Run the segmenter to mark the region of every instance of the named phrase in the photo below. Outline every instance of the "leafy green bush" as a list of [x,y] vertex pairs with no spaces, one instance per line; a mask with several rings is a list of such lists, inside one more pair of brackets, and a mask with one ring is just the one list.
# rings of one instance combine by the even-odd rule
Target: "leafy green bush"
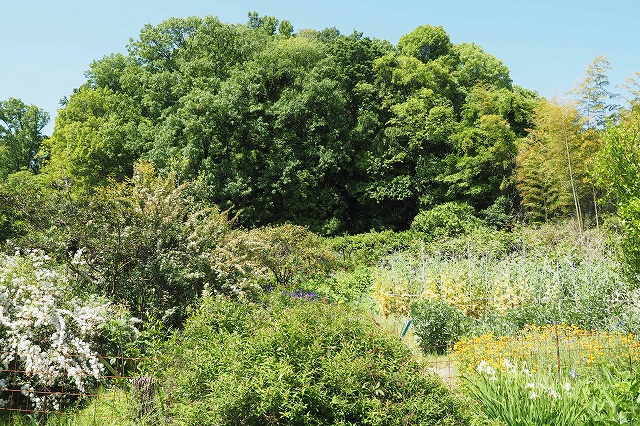
[[366,267],[361,267],[351,271],[338,272],[329,279],[325,281],[325,285],[321,288],[326,288],[326,292],[331,299],[340,303],[356,303],[365,304],[372,301],[370,294],[371,294],[372,278],[370,268]]
[[302,226],[287,224],[277,226],[271,226],[255,229],[251,232],[255,245],[253,252],[256,260],[259,265],[268,270],[274,284],[282,288],[291,289],[305,280],[326,275],[333,263],[333,255],[330,250],[325,248],[323,239]]
[[422,211],[415,217],[411,225],[412,230],[422,233],[431,239],[441,239],[465,234],[477,227],[481,225],[481,220],[474,215],[474,209],[469,204],[454,202],[449,202],[437,206],[430,210]]
[[603,368],[598,371],[598,376],[594,379],[588,380],[584,393],[587,401],[586,406],[587,421],[584,423],[589,426],[633,424],[640,422],[640,376],[629,371],[622,371],[611,368]]
[[411,313],[416,336],[418,337],[420,348],[426,353],[435,353],[442,354],[460,338],[464,330],[465,316],[456,308],[450,305],[445,300],[422,300],[411,304]]
[[468,416],[436,375],[424,375],[421,367],[398,338],[378,329],[373,317],[345,306],[298,300],[275,292],[262,304],[251,305],[206,296],[201,307],[166,345],[164,355],[155,366],[172,401],[168,414],[180,425],[305,425],[320,424],[343,425],[468,425]]
[[513,211],[509,201],[506,196],[499,196],[491,206],[480,212],[480,214],[486,226],[498,230],[510,229],[515,221]]
[[409,249],[416,246],[419,241],[418,235],[411,231],[397,232],[388,230],[378,232],[374,231],[353,235],[337,237],[330,239],[328,244],[336,253],[337,260],[348,266],[352,266],[357,267],[363,265],[372,266],[379,262],[384,256]]

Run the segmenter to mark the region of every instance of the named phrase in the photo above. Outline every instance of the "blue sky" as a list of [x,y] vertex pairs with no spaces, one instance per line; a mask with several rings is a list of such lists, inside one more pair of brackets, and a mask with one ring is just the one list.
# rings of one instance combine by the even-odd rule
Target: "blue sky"
[[[42,108],[55,117],[59,100],[85,81],[84,74],[90,62],[114,52],[125,52],[129,38],[136,38],[144,23],[157,24],[170,17],[215,15],[227,23],[246,23],[249,10],[291,21],[295,29],[336,27],[345,35],[357,30],[366,36],[384,39],[396,44],[400,37],[420,25],[443,26],[454,43],[474,42],[509,66],[514,83],[537,91],[546,97],[561,96],[582,76],[587,65],[598,55],[606,55],[614,68],[608,73],[612,85],[620,84],[640,68],[640,2],[633,0],[582,1],[574,0],[412,0],[405,1],[359,0],[252,0],[106,0],[95,2],[72,0],[0,0],[0,43],[2,55],[0,62],[0,100],[16,97]],[[49,135],[53,129],[53,121],[44,131]]]

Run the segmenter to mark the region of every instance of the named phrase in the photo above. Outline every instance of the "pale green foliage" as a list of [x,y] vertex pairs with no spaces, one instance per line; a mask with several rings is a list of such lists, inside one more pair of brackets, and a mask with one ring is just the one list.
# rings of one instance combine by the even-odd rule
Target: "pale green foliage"
[[596,159],[594,174],[600,185],[607,190],[611,200],[618,206],[618,215],[622,218],[625,233],[622,248],[623,255],[632,282],[637,285],[640,274],[640,115],[640,109],[634,108],[623,117],[619,124],[608,129],[603,136],[603,146]]
[[[513,233],[489,231],[485,228],[476,228],[465,235],[425,244],[419,248],[386,256],[372,272],[374,294],[382,314],[397,313],[407,314],[412,300],[443,300],[466,316],[470,333],[476,328],[484,332],[515,333],[526,324],[541,324],[557,321],[589,328],[613,327],[624,330],[634,329],[631,286],[624,283],[604,231],[592,230],[580,234],[575,222],[561,225],[545,225],[534,228],[516,229]],[[609,303],[615,299],[620,303]]]
[[450,305],[447,301],[440,299],[434,300],[421,300],[411,305],[411,316],[413,320],[412,324],[421,350],[425,353],[445,354],[462,335],[464,331],[465,321],[464,315],[456,308]]
[[632,107],[637,107],[640,102],[640,71],[636,71],[632,77],[627,78],[622,86],[625,90],[626,93],[621,96],[628,101]]
[[140,121],[139,110],[131,98],[115,93],[109,88],[93,88],[85,87],[72,95],[66,105],[59,111],[54,132],[43,148],[43,152],[51,157],[45,164],[44,171],[60,178],[72,180],[77,188],[87,190],[92,186],[105,184],[110,177],[120,180],[131,175],[133,164],[139,154],[140,135],[136,124]]
[[269,271],[272,278],[272,283],[282,288],[292,289],[298,284],[304,281],[323,276],[327,274],[333,261],[333,254],[325,247],[321,238],[303,227],[289,224],[278,226],[266,227],[253,230],[251,234],[255,242],[254,255],[258,263]]

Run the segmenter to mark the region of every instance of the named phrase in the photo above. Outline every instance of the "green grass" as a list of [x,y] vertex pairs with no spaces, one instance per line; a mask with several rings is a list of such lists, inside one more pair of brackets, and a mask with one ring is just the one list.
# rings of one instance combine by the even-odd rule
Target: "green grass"
[[76,410],[70,410],[70,412],[49,414],[45,420],[33,414],[16,412],[0,411],[0,424],[12,426],[102,426],[155,425],[163,423],[147,421],[143,419],[132,420],[132,408],[129,393],[121,389],[102,390],[98,396],[90,401],[86,407]]

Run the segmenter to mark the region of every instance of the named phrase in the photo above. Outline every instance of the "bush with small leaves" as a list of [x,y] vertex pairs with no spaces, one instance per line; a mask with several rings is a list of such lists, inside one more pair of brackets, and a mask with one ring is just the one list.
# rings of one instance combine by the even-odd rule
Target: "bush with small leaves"
[[255,245],[253,252],[256,263],[268,271],[272,279],[272,283],[286,289],[292,289],[305,280],[326,276],[334,262],[333,253],[325,247],[323,239],[306,228],[299,225],[285,224],[278,226],[268,226],[251,231]]
[[272,292],[261,304],[247,304],[206,296],[201,307],[187,322],[184,329],[167,342],[164,355],[156,364],[161,382],[172,401],[168,415],[178,425],[297,425],[310,424],[353,425],[357,424],[384,425],[468,425],[469,417],[458,400],[445,388],[438,376],[425,374],[420,364],[411,357],[410,351],[397,337],[380,329],[373,316],[343,305],[329,304]]
[[430,210],[421,211],[414,219],[411,225],[412,230],[422,233],[429,239],[433,239],[437,240],[466,234],[472,230],[480,226],[482,222],[474,214],[474,209],[469,204],[454,202],[450,202],[437,206]]

